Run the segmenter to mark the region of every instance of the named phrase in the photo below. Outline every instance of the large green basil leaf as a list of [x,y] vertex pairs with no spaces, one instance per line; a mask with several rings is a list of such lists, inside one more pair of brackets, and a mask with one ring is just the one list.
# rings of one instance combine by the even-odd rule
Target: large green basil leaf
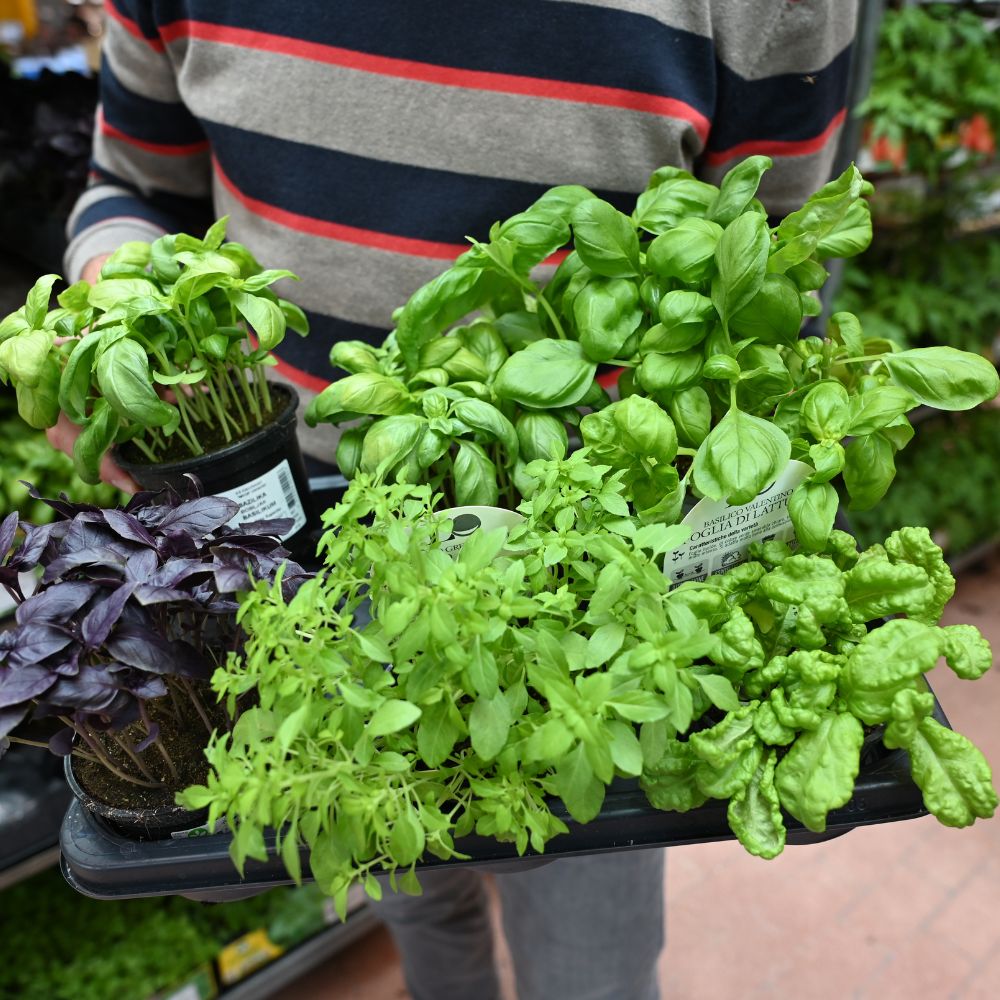
[[727,808],[727,817],[731,829],[742,845],[750,854],[767,859],[775,858],[785,848],[786,832],[778,795],[774,783],[776,752],[770,749],[747,785],[733,795]]
[[416,450],[427,427],[427,419],[421,416],[410,414],[390,416],[378,421],[370,427],[364,439],[360,461],[360,469],[366,473],[384,475],[401,463]]
[[879,434],[859,436],[851,441],[845,451],[844,481],[850,500],[850,510],[870,510],[885,494],[895,477],[894,451],[890,442]]
[[531,205],[527,211],[533,214],[542,213],[553,216],[568,222],[571,218],[573,211],[580,202],[594,199],[595,195],[588,188],[578,185],[558,185],[547,190]]
[[176,408],[163,402],[155,392],[147,353],[137,342],[126,337],[115,341],[102,352],[96,361],[96,378],[101,392],[115,412],[127,423],[135,423],[143,427],[165,427],[169,433],[179,423],[179,414]]
[[652,393],[678,391],[695,385],[700,379],[703,366],[703,355],[698,349],[685,352],[670,354],[646,354],[636,372],[636,376],[639,382],[646,391]]
[[777,229],[778,240],[789,241],[802,234],[809,234],[819,241],[832,232],[846,216],[850,208],[864,192],[866,183],[857,168],[852,164],[837,178],[827,184],[809,198],[803,207],[785,217]]
[[727,172],[720,185],[719,193],[709,210],[708,217],[723,226],[727,225],[743,212],[757,193],[763,173],[774,164],[769,157],[761,155],[751,155]]
[[471,428],[487,435],[503,444],[510,461],[514,461],[518,457],[519,445],[518,436],[513,425],[503,413],[491,404],[479,399],[463,399],[455,402],[453,410],[455,416]]
[[701,386],[692,386],[674,393],[669,402],[669,412],[674,422],[680,441],[687,447],[698,447],[710,431],[712,414],[710,399],[706,391]]
[[510,353],[494,323],[484,318],[456,331],[455,335],[459,337],[467,349],[477,356],[482,362],[488,374],[495,374],[509,356]]
[[802,406],[801,413],[810,432],[819,440],[839,440],[844,437],[850,424],[850,404],[848,392],[840,382],[820,382],[809,391]]
[[49,354],[55,339],[53,332],[42,329],[32,329],[27,332],[9,338],[0,343],[0,373],[5,373],[17,385],[23,385],[29,388],[37,385],[42,377]]
[[400,380],[375,372],[361,372],[340,379],[328,386],[309,405],[311,424],[344,411],[368,415],[396,415],[406,412],[412,402],[412,397]]
[[821,260],[831,257],[844,258],[855,256],[868,248],[872,239],[872,225],[870,208],[867,202],[860,200],[851,204],[844,216],[817,244],[816,255]]
[[818,242],[817,237],[811,233],[802,233],[786,241],[775,245],[778,249],[773,249],[770,254],[767,267],[768,273],[785,274],[808,260],[814,252]]
[[497,373],[493,388],[499,398],[515,401],[525,406],[542,409],[575,405],[586,395],[592,384],[597,365],[585,357],[582,346],[574,341],[558,341],[546,339],[532,343],[509,358]]
[[524,412],[517,418],[516,427],[521,459],[526,463],[537,459],[564,458],[568,451],[568,437],[565,425],[557,417],[544,413]]
[[893,423],[896,419],[914,406],[914,399],[908,392],[893,385],[885,385],[872,388],[850,398],[848,434],[857,435],[871,434]]
[[93,376],[94,356],[103,331],[96,330],[75,343],[64,368],[59,383],[59,407],[73,423],[82,424],[87,417],[87,401],[90,396],[90,384]]
[[89,304],[95,308],[107,311],[120,304],[124,304],[134,298],[149,299],[157,299],[159,290],[152,278],[129,277],[103,280],[92,286],[88,294]]
[[860,753],[864,738],[863,726],[853,715],[829,713],[823,716],[819,728],[801,734],[776,767],[775,784],[782,806],[812,832],[825,832],[827,813],[846,804],[853,794],[855,781],[860,767]]
[[674,290],[663,295],[658,306],[657,314],[661,324],[668,333],[665,342],[669,349],[667,353],[687,350],[702,342],[717,321],[714,307],[711,300],[705,296],[691,290]]
[[649,188],[638,198],[633,216],[636,226],[655,235],[663,234],[677,225],[684,219],[691,217],[704,217],[719,192],[715,186],[695,179],[685,172],[672,177],[658,177],[661,171],[657,171],[651,179]]
[[41,276],[37,280],[28,294],[24,308],[24,318],[30,326],[36,329],[42,327],[48,309],[52,288],[56,281],[60,280],[58,275],[52,273]]
[[781,274],[766,274],[759,291],[746,305],[730,318],[730,330],[742,337],[752,337],[765,344],[794,344],[798,337],[802,322],[803,314],[799,290],[793,281]]
[[731,408],[700,445],[693,464],[693,481],[703,495],[718,500],[725,497],[730,504],[740,505],[750,502],[767,486],[773,482],[790,460],[791,446],[788,436],[771,422]]
[[725,229],[716,248],[715,257],[717,272],[712,282],[712,300],[723,322],[727,327],[730,318],[752,300],[762,286],[766,272],[770,235],[766,219],[755,213],[747,213],[740,216]]
[[652,241],[646,252],[646,264],[649,271],[663,279],[676,278],[688,284],[696,284],[710,278],[715,269],[714,254],[718,241],[722,234],[722,227],[715,222],[696,218],[685,218],[680,221],[676,227],[665,232]]
[[640,269],[638,236],[630,219],[607,202],[597,198],[579,202],[573,210],[571,220],[573,229],[575,250],[582,260],[594,273],[609,277],[629,277],[637,275]]
[[554,212],[550,214],[542,208],[533,207],[511,217],[501,224],[490,238],[503,238],[511,241],[514,245],[513,262],[515,271],[526,277],[530,270],[566,243],[570,237],[568,221]]
[[833,529],[838,506],[838,496],[835,488],[828,482],[803,482],[794,489],[789,500],[789,514],[799,542],[806,551],[819,551],[824,549]]
[[49,356],[45,360],[39,377],[34,385],[30,387],[23,383],[18,383],[15,388],[18,411],[19,415],[29,426],[41,430],[54,426],[58,419],[60,410],[58,396],[60,373],[59,365],[53,357]]
[[919,402],[944,410],[966,410],[995,398],[1000,390],[1000,378],[994,365],[984,357],[945,346],[925,347],[885,355],[883,361],[894,383],[907,391]]
[[580,290],[573,302],[573,315],[580,342],[589,358],[601,363],[616,357],[624,344],[641,323],[643,314],[639,304],[639,291],[634,281],[618,278],[594,277]]
[[[676,432],[671,418],[653,400],[640,396],[631,396],[613,403],[598,413],[586,415],[580,425],[585,444],[592,445],[599,451],[608,445],[622,449],[630,454],[637,465],[640,460],[653,460],[659,465],[669,465],[676,455],[677,447]],[[602,429],[597,438],[590,437],[590,428],[598,426],[598,420]],[[612,428],[610,435],[603,428]]]
[[104,398],[97,398],[86,424],[76,439],[73,446],[73,456],[76,473],[86,482],[93,485],[100,482],[100,466],[102,458],[114,440],[120,424],[119,417]]
[[453,470],[455,500],[457,505],[472,505],[495,506],[498,500],[497,469],[481,446],[473,442],[459,440]]
[[280,344],[284,336],[286,328],[285,316],[278,304],[262,296],[250,294],[240,290],[231,290],[228,294],[229,300],[253,329],[261,349],[269,352]]
[[336,450],[336,463],[342,474],[349,479],[353,478],[359,466],[367,427],[353,427],[342,431]]

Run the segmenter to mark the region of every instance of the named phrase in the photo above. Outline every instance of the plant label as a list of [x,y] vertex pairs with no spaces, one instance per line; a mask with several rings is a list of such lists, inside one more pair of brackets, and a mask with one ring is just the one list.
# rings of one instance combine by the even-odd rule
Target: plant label
[[733,507],[724,500],[701,499],[681,521],[692,528],[689,541],[664,557],[664,572],[674,584],[690,580],[704,580],[710,575],[728,570],[746,561],[750,543],[771,540],[794,542],[794,531],[788,512],[788,504],[792,491],[814,470],[806,464],[792,460],[773,483],[747,504]]
[[216,494],[240,503],[240,511],[231,523],[236,527],[239,523],[274,518],[292,518],[293,527],[280,537],[284,540],[297,532],[305,525],[307,518],[300,498],[297,491],[288,460],[283,461],[256,479],[227,491],[222,491]]
[[502,508],[483,506],[460,506],[440,511],[452,520],[452,533],[441,541],[442,550],[456,558],[471,535],[480,530],[490,531],[501,527],[511,529],[524,521],[524,516],[517,512]]

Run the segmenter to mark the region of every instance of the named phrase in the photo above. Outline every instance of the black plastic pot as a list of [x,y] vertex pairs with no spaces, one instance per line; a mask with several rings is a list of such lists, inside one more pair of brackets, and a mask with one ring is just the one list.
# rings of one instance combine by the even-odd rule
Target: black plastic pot
[[298,396],[290,387],[271,383],[270,391],[276,404],[281,406],[280,413],[274,421],[243,439],[204,455],[156,465],[133,460],[118,447],[114,453],[115,462],[145,490],[159,490],[169,485],[185,493],[188,485],[187,475],[197,476],[205,495],[225,495],[241,504],[240,520],[252,521],[269,517],[291,517],[297,522],[293,531],[282,542],[298,556],[309,551],[308,534],[320,525],[315,512],[304,462],[296,435]]
[[85,790],[79,782],[73,769],[73,757],[65,757],[65,775],[70,788],[78,802],[91,814],[97,817],[118,833],[126,837],[143,841],[171,839],[172,834],[199,828],[204,824],[208,814],[207,809],[192,812],[173,804],[152,808],[133,808],[111,805],[95,797]]

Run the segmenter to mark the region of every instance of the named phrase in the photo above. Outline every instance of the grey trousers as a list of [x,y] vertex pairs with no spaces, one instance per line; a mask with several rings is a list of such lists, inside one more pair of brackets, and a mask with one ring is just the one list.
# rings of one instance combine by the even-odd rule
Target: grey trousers
[[[664,850],[627,851],[558,860],[537,868],[495,875],[501,902],[504,934],[512,956],[519,1000],[658,1000],[657,962],[664,940],[663,888]],[[384,899],[372,905],[390,931],[401,954],[405,979],[413,1000],[499,1000],[500,994],[493,958],[493,942],[483,877],[474,870],[457,867],[420,874],[423,896],[413,897],[391,893],[386,881]]]

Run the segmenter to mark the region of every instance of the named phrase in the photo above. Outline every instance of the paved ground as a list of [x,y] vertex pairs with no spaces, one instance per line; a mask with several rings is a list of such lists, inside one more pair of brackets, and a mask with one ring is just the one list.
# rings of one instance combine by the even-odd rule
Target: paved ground
[[[843,998],[890,1000],[993,1000],[1000,995],[1000,821],[989,821],[961,831],[949,830],[930,818],[859,830],[827,844],[789,849],[769,864],[748,856],[732,844],[702,845],[669,851],[667,871],[668,940],[660,965],[663,1000],[839,1000]],[[404,1000],[407,996],[392,943],[385,931],[377,931],[349,954],[335,959],[281,993],[280,1000]],[[976,742],[1000,773],[1000,666],[976,684],[959,681],[942,667],[931,679],[954,726]],[[977,623],[1000,651],[1000,558],[986,572],[964,574],[947,620]],[[509,971],[501,953],[499,962],[509,984]]]

